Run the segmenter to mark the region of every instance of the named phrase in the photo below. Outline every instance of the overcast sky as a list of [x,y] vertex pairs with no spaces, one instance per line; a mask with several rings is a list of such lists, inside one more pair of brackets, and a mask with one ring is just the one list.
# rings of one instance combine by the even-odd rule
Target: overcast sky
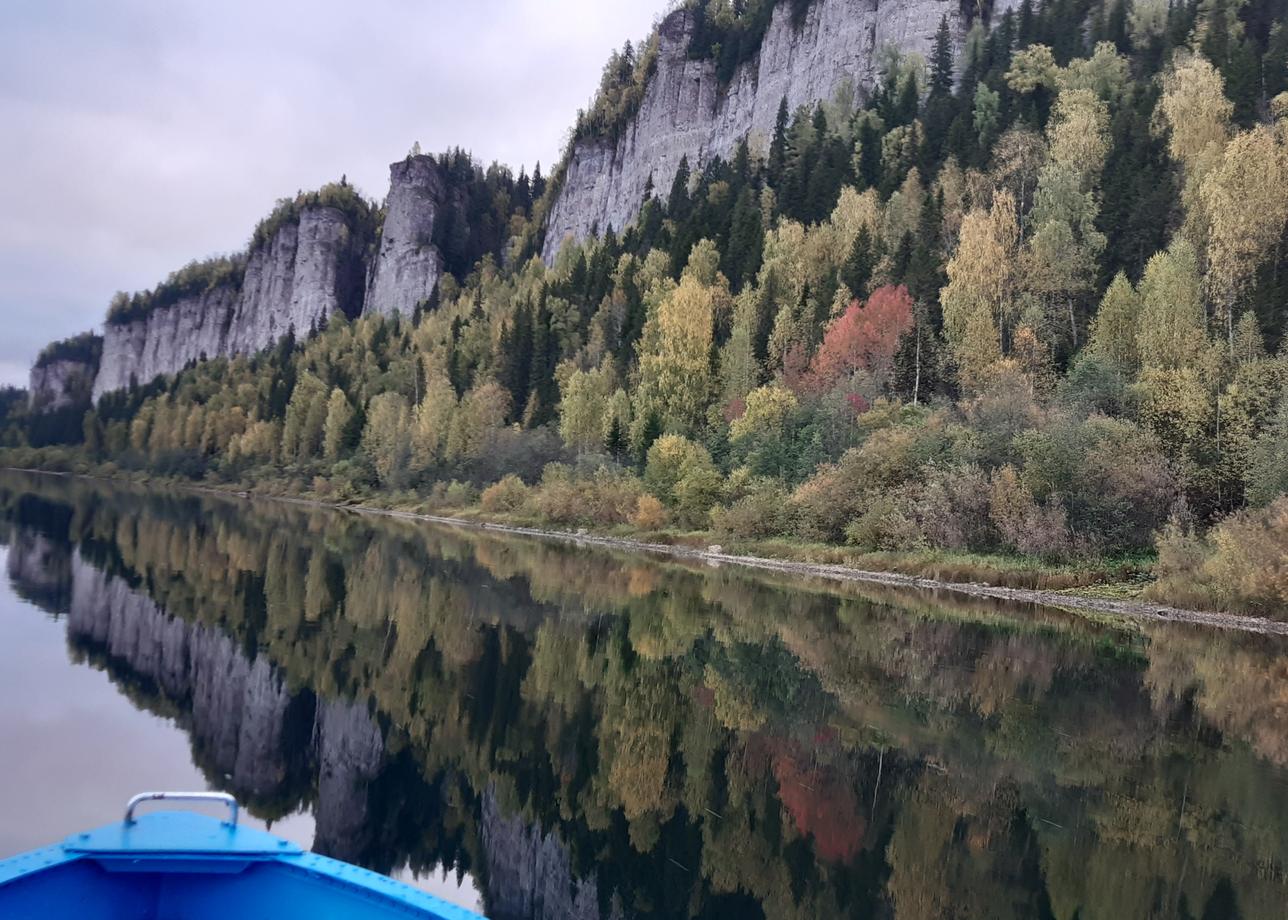
[[551,167],[578,108],[588,103],[610,50],[646,34],[666,0],[291,0],[76,0],[4,0],[0,17],[0,383],[26,384],[28,367],[43,344],[100,325],[112,292],[151,287],[171,270],[196,257],[238,250],[277,199],[346,175],[366,196],[382,200],[387,190],[388,166],[418,140],[426,153],[460,145],[485,162]]

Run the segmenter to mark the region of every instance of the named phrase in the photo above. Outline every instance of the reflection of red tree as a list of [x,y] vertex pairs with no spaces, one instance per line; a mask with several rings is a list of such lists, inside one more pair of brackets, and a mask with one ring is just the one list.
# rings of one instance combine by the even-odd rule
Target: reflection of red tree
[[845,863],[853,858],[861,846],[865,829],[865,820],[860,816],[857,798],[849,782],[831,766],[812,766],[806,758],[792,752],[780,750],[773,753],[773,771],[779,785],[779,798],[783,806],[793,818],[797,829],[804,836],[813,836],[818,857],[824,860]]

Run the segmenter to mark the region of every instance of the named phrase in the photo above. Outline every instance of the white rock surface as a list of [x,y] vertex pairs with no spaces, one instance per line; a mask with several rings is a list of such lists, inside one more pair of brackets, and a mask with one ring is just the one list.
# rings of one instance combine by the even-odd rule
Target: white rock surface
[[126,323],[109,323],[105,324],[103,354],[93,394],[96,401],[103,394],[135,384],[146,384],[159,375],[173,374],[190,362],[225,354],[227,331],[237,303],[237,291],[229,287],[218,287],[199,295],[185,298],[168,307],[155,310],[139,320]]
[[241,287],[222,286],[178,302],[130,323],[105,325],[103,355],[93,391],[94,398],[131,385],[148,383],[157,376],[174,374],[190,362],[218,357],[252,353],[271,346],[291,330],[301,339],[322,326],[336,310],[354,311],[363,273],[358,248],[344,214],[335,208],[317,206],[302,208],[298,222],[285,224],[267,243],[249,254]]
[[[543,256],[551,263],[566,239],[583,240],[596,227],[601,233],[610,226],[619,231],[634,220],[650,176],[659,194],[666,194],[684,156],[695,175],[714,157],[730,157],[743,137],[749,137],[753,150],[764,154],[772,137],[780,102],[785,98],[790,109],[832,99],[847,81],[862,95],[878,85],[882,49],[889,45],[928,57],[942,17],[947,16],[959,41],[965,24],[959,3],[948,0],[814,0],[798,30],[792,23],[790,4],[779,3],[758,54],[740,66],[726,87],[721,88],[712,62],[689,60],[687,52],[693,27],[692,15],[683,9],[670,14],[661,26],[658,63],[637,114],[615,142],[591,139],[574,144],[566,176],[548,219]],[[1000,0],[993,15],[1000,15],[1014,0]]]
[[373,266],[363,312],[410,315],[419,304],[429,300],[442,274],[442,258],[431,242],[435,223],[446,199],[446,184],[440,169],[429,156],[411,156],[390,165],[390,187],[378,255]]
[[98,367],[85,362],[61,359],[32,366],[29,379],[29,405],[34,412],[53,411],[81,403],[90,395]]

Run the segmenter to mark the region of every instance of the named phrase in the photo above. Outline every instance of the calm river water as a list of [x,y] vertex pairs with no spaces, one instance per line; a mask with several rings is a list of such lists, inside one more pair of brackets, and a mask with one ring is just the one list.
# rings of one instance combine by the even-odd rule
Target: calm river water
[[212,788],[236,793],[255,821],[314,849],[407,879],[495,918],[1147,918],[1283,918],[1288,889],[1288,641],[1186,626],[1098,621],[1072,614],[698,565],[280,503],[111,486],[72,479],[0,472],[0,549],[8,576],[0,590],[0,858],[118,818],[126,797],[145,788]]

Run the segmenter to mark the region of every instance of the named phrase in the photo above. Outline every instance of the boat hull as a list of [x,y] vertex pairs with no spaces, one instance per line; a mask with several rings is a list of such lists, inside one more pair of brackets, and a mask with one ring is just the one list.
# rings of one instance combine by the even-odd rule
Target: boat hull
[[379,874],[317,854],[308,853],[279,837],[193,813],[165,812],[75,835],[60,844],[0,861],[0,916],[10,920],[59,920],[72,917],[99,920],[146,918],[153,920],[227,920],[349,918],[356,920],[417,917],[429,920],[480,920],[478,915]]

